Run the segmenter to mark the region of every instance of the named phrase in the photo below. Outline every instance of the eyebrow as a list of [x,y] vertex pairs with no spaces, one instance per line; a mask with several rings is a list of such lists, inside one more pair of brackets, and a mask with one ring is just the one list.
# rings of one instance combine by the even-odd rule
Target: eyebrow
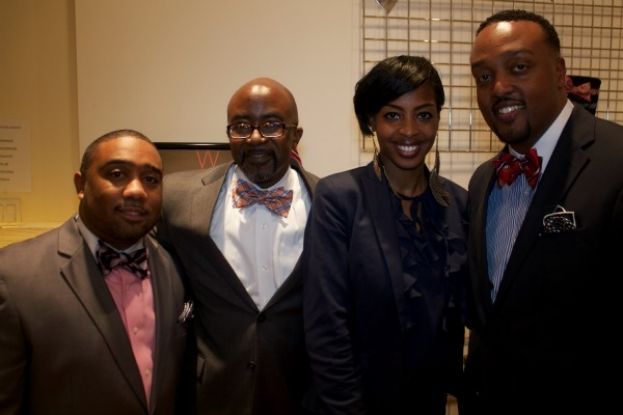
[[[432,107],[436,108],[436,104],[433,102],[426,102],[414,108],[416,110],[418,110],[423,109],[428,107]],[[389,104],[385,104],[382,108],[384,107],[388,107],[398,109],[402,111],[404,111],[403,107],[400,106],[395,104],[387,103]]]
[[102,169],[109,167],[113,167],[118,165],[123,166],[145,168],[149,169],[162,175],[163,170],[160,168],[152,164],[137,164],[131,161],[123,159],[112,159],[108,161],[103,165],[102,164]]
[[[520,56],[521,55],[527,55],[534,56],[534,51],[527,49],[519,49],[517,50],[511,50],[502,52],[500,55],[496,55],[495,59],[498,60],[500,56],[506,59]],[[475,62],[471,64],[472,68],[484,65],[485,58]]]

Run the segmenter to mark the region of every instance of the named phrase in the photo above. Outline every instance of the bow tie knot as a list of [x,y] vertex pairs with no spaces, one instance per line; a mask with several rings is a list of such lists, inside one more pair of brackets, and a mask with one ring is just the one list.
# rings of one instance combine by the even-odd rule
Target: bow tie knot
[[105,244],[100,242],[96,254],[99,266],[105,276],[110,273],[114,268],[122,267],[132,272],[142,279],[148,276],[149,274],[146,249],[144,248],[139,249],[129,254],[117,251]]
[[535,187],[538,181],[541,171],[541,163],[542,159],[538,156],[536,149],[532,148],[523,159],[518,158],[507,152],[502,153],[498,158],[493,161],[497,177],[497,182],[499,186],[507,185],[511,185],[519,175],[524,174],[528,183],[531,188]]
[[233,198],[233,206],[236,208],[243,208],[257,203],[265,206],[268,210],[277,215],[285,218],[288,216],[293,197],[293,190],[286,191],[284,187],[280,187],[270,190],[261,190],[254,187],[249,183],[243,180],[238,180],[237,186],[233,190],[232,194]]

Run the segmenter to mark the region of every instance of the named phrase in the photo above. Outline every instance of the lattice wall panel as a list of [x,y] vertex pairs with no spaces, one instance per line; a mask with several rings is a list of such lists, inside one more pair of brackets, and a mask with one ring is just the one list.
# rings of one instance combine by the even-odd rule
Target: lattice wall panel
[[[488,156],[500,148],[498,140],[490,131],[479,112],[475,96],[475,88],[469,66],[469,55],[475,31],[481,21],[496,11],[511,8],[520,8],[540,13],[553,23],[559,34],[569,74],[598,77],[602,80],[596,115],[623,124],[623,0],[597,1],[430,1],[398,0],[389,14],[373,0],[362,0],[362,69],[364,74],[377,62],[388,56],[403,54],[421,55],[429,58],[440,72],[447,96],[439,131],[439,147],[441,151],[456,155],[450,157],[454,169],[463,169],[466,174],[472,167],[471,163]],[[362,139],[362,151],[367,152],[372,149],[371,141]],[[470,158],[466,154],[479,155]]]

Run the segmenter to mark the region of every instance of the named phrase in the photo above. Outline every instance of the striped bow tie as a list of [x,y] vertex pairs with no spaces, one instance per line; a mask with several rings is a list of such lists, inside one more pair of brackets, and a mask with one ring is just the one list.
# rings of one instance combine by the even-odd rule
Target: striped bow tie
[[119,267],[125,268],[142,279],[148,276],[149,274],[147,258],[147,253],[145,248],[139,249],[129,254],[116,251],[100,241],[96,254],[99,266],[105,276],[109,274],[114,268]]
[[237,186],[232,190],[233,202],[234,208],[244,208],[257,203],[265,206],[268,210],[277,215],[285,218],[288,216],[293,197],[293,190],[286,191],[284,187],[280,187],[270,190],[260,190],[243,180],[238,180]]
[[542,159],[538,156],[536,149],[532,148],[525,156],[525,158],[520,159],[507,152],[502,153],[498,158],[493,161],[497,176],[497,182],[499,186],[510,185],[514,182],[516,178],[522,174],[526,175],[526,179],[531,188],[535,187],[538,181],[541,171],[541,163]]

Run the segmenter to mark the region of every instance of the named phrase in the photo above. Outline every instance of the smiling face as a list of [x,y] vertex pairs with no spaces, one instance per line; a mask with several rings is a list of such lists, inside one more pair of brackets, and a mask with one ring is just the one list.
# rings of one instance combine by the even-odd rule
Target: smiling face
[[383,106],[372,118],[371,125],[376,132],[383,161],[386,169],[416,170],[424,165],[425,157],[432,147],[434,143],[439,123],[439,112],[433,88],[430,83],[426,82],[414,90],[404,94]]
[[118,249],[124,249],[135,243],[151,229],[159,218],[162,198],[162,164],[161,159],[155,147],[147,141],[130,136],[123,136],[102,141],[95,147],[85,171],[76,173],[74,177],[74,183],[80,200],[79,215],[84,224],[99,238]]
[[476,82],[478,103],[485,120],[501,141],[511,145],[518,151],[527,152],[557,117],[566,102],[565,83],[565,62],[546,40],[544,31],[540,25],[534,22],[520,20],[495,22],[484,28],[476,37],[470,57],[472,72]]
[[303,133],[302,128],[298,127],[298,116],[295,102],[292,96],[284,86],[268,78],[259,78],[244,85],[231,98],[227,109],[228,125],[243,122],[255,126],[269,122],[284,123],[287,127],[284,134],[280,137],[270,138],[263,138],[258,130],[254,129],[248,139],[230,139],[232,156],[234,160],[248,178],[257,185],[263,188],[267,188],[278,182],[284,175],[290,166],[290,153],[297,145]]

